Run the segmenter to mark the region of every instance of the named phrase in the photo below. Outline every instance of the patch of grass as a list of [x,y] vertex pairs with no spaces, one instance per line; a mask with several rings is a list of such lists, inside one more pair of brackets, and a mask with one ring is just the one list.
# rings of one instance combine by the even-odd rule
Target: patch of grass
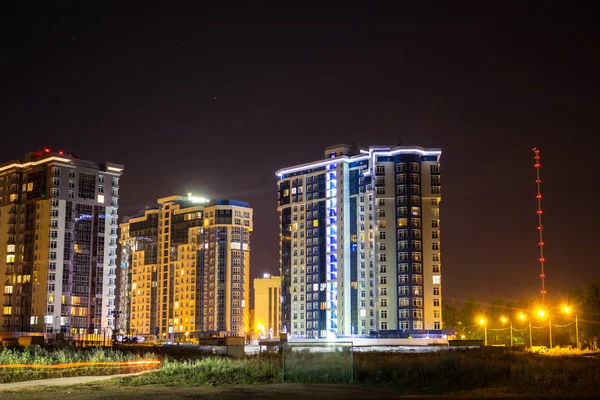
[[470,350],[452,350],[433,353],[415,354],[389,353],[385,355],[373,353],[361,353],[355,354],[356,381],[373,386],[392,386],[406,389],[412,392],[445,393],[467,390],[508,387],[522,392],[532,392],[553,394],[572,393],[591,395],[600,394],[600,388],[595,382],[600,381],[600,360],[581,357],[549,357],[542,355],[514,353],[508,350],[472,349]]
[[136,367],[116,367],[94,366],[81,367],[51,370],[46,369],[42,370],[30,369],[4,369],[0,370],[0,383],[8,383],[57,378],[81,376],[106,376],[129,373],[144,371],[144,368]]
[[600,352],[596,350],[592,350],[586,349],[585,350],[562,347],[557,346],[557,347],[548,350],[544,355],[557,356],[581,356],[583,355],[588,356],[600,356]]
[[192,361],[165,361],[159,370],[149,372],[140,376],[120,378],[119,383],[126,385],[153,385],[176,386],[206,386],[240,384],[264,384],[280,382],[280,369],[275,359],[253,357],[248,359],[238,360],[223,358],[208,358]]
[[[0,348],[0,365],[22,364],[37,365],[50,365],[83,362],[118,362],[133,361],[141,359],[155,359],[156,357],[152,354],[139,355],[120,352],[109,349],[99,348],[81,349],[67,348],[51,351],[39,346],[31,346],[23,349]],[[6,368],[0,369],[0,383],[4,383],[75,376],[108,375],[141,371],[148,367],[142,366],[89,366],[59,369],[13,368]]]
[[77,362],[110,362],[131,361],[143,358],[156,358],[155,354],[147,354],[141,355],[113,350],[109,348],[88,348],[82,349],[66,348],[50,351],[39,346],[30,346],[23,349],[16,348],[14,349],[4,347],[0,347],[0,364],[41,364],[46,365]]

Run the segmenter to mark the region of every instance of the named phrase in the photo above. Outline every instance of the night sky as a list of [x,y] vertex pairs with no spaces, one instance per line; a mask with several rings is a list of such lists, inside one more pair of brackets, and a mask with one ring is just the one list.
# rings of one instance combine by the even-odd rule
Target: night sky
[[252,255],[252,276],[278,271],[278,221],[275,171],[282,167],[322,159],[325,146],[356,141],[360,146],[405,144],[442,148],[442,253],[444,297],[462,300],[471,294],[485,303],[496,293],[507,299],[536,295],[540,290],[533,148],[541,148],[548,294],[549,299],[588,280],[599,280],[597,156],[593,143],[599,131],[598,33],[593,27],[593,9],[549,9],[549,2],[530,6],[478,9],[472,7],[417,9],[378,7],[366,8],[340,2],[337,6],[282,5],[264,2],[212,6],[159,2],[120,3],[90,2],[41,2],[10,9],[3,3],[0,63],[0,161],[23,157],[24,153],[47,147],[77,152],[83,158],[125,164],[121,185],[120,215],[130,215],[165,196],[185,193],[249,201],[255,210]]

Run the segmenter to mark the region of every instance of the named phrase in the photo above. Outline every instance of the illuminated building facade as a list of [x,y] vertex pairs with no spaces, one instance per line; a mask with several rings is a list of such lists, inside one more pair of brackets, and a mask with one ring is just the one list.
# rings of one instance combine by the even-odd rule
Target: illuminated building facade
[[119,276],[119,294],[117,327],[120,332],[130,335],[148,335],[156,333],[158,257],[158,241],[159,209],[146,210],[142,215],[127,218],[120,226],[120,238],[121,252]]
[[2,307],[2,331],[93,333],[111,332],[114,327],[118,203],[119,195],[119,178],[123,171],[123,166],[110,163],[97,163],[80,159],[72,153],[70,155],[46,150],[27,154],[23,161],[15,160],[0,165],[0,263]]
[[377,334],[383,337],[405,337],[441,333],[441,268],[439,207],[441,200],[440,171],[441,150],[398,146],[360,149],[353,145],[340,145],[326,148],[324,160],[278,170],[278,209],[280,213],[280,267],[282,282],[281,327],[293,336],[326,338],[324,337]]
[[[143,216],[133,218],[121,225],[121,284],[120,299],[123,330],[158,335],[162,338],[193,333],[242,336],[249,331],[250,236],[252,229],[252,210],[247,203],[231,200],[217,200],[213,202],[190,195],[160,198],[158,210],[147,210]],[[148,257],[148,247],[156,248],[156,258]],[[134,224],[146,224],[144,228],[140,228],[134,233]],[[141,249],[140,236],[146,241],[145,248]],[[148,229],[157,234],[148,236]]]
[[266,274],[261,278],[257,278],[253,280],[254,292],[254,330],[257,336],[261,338],[268,338],[279,337],[280,319],[281,277]]

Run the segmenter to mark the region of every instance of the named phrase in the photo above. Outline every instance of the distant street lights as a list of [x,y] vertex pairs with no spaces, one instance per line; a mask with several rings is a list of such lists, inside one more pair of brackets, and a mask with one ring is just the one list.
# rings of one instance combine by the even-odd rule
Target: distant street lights
[[[542,320],[548,319],[549,339],[549,346],[551,350],[553,348],[552,327],[552,315],[551,310],[559,307],[552,307],[554,308],[546,309],[539,308],[533,310],[529,315],[523,312],[519,313],[516,317],[523,322],[527,319],[529,330],[529,347],[533,347],[532,322],[536,317]],[[513,319],[503,315],[499,317],[499,321],[505,328],[489,328],[493,331],[510,330],[510,346],[514,344]],[[559,309],[566,315],[573,313],[575,314],[576,345],[579,350],[579,344],[578,313],[574,311],[572,307],[565,305]],[[479,325],[484,326],[484,345],[488,346],[488,322],[483,315],[477,321]],[[566,327],[572,324],[573,322],[562,325],[554,325],[554,327]],[[542,326],[543,327],[534,327],[538,329],[546,328]],[[525,329],[517,329],[517,331],[522,331]]]

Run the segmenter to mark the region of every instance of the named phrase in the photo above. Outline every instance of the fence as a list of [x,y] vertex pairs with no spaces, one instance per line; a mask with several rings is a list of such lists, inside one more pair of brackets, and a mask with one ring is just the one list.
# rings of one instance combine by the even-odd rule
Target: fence
[[341,383],[339,382],[354,383],[354,350],[352,342],[320,343],[309,342],[311,343],[294,342],[296,343],[285,343],[282,347],[282,382]]

